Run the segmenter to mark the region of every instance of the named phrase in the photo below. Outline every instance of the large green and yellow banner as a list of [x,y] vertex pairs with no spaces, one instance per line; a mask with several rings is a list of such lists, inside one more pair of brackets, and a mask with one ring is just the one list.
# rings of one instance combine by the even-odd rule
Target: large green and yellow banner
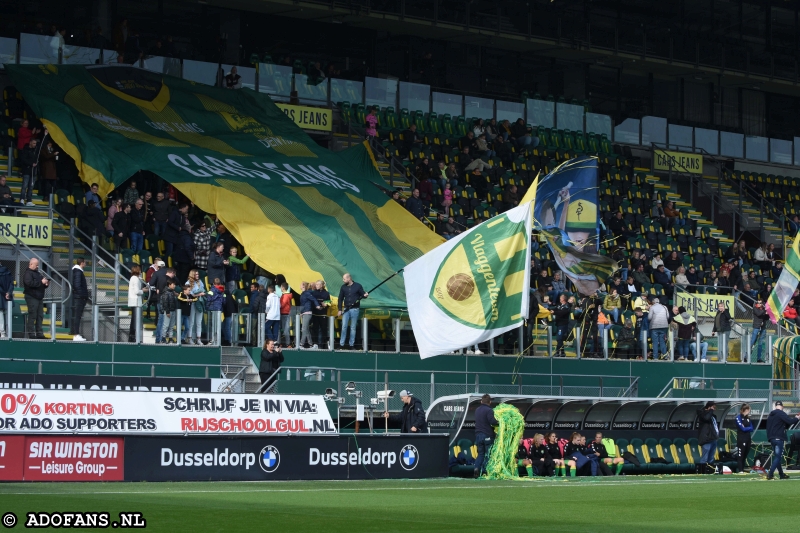
[[[283,273],[294,288],[301,282],[324,279],[336,296],[343,272],[348,272],[367,289],[444,241],[374,186],[383,181],[365,144],[337,154],[319,146],[265,95],[247,89],[224,90],[136,68],[124,66],[5,65],[16,87],[48,128],[51,136],[76,162],[82,180],[98,183],[104,196],[140,170],[152,171],[171,183],[205,211],[217,214],[257,264],[274,273]],[[397,275],[363,303],[365,307],[406,307],[403,280]]]

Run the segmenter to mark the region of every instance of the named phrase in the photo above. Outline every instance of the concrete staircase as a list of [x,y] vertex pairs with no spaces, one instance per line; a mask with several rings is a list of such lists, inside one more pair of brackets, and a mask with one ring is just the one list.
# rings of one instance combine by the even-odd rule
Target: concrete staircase
[[[241,347],[221,347],[221,363],[223,370],[224,378],[234,378],[239,372],[242,366],[248,366],[244,373],[245,381],[245,393],[255,393],[261,385],[258,369],[246,349]],[[225,365],[231,365],[230,370],[225,370]]]
[[[741,205],[742,215],[740,221],[743,225],[742,230],[750,231],[759,236],[762,220],[764,225],[764,241],[777,247],[781,247],[781,226],[766,212],[762,216],[760,206],[755,205],[747,194],[742,194]],[[721,205],[724,211],[739,213],[739,191],[731,187],[729,182],[725,181],[720,185],[718,176],[703,176],[704,183],[714,195],[720,189],[722,194]]]
[[[396,168],[395,173],[390,172],[389,162],[382,154],[373,149],[373,155],[377,164],[379,172],[384,179],[385,183],[388,188],[401,188],[409,194],[411,185],[405,173],[398,172]],[[363,138],[357,134],[349,135],[345,133],[334,133],[333,138],[329,146],[332,151],[341,151],[348,148],[348,142],[354,145],[363,142]]]
[[719,240],[721,246],[733,243],[733,237],[727,235],[710,220],[677,192],[660,176],[652,172],[647,168],[634,168],[635,172],[645,172],[647,182],[653,185],[655,192],[668,201],[674,202],[676,209],[680,210],[684,209],[688,209],[689,218],[696,220],[698,229],[705,228],[708,234]]

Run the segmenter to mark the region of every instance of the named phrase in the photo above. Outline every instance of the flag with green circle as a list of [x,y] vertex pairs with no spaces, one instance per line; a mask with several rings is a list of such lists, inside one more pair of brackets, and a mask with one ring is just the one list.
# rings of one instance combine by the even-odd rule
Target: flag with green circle
[[519,326],[527,316],[529,296],[530,237],[532,216],[530,202],[495,217],[448,241],[407,266],[404,272],[408,309],[421,357],[425,358],[446,353],[482,342]]

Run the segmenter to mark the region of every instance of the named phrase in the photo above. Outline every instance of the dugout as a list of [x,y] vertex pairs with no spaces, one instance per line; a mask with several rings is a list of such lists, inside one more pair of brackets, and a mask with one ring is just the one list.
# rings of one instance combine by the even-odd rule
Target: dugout
[[[735,429],[735,418],[743,402],[751,405],[751,419],[758,429],[769,412],[768,400],[755,398],[719,399],[715,398],[705,399],[642,398],[622,399],[530,396],[520,395],[491,395],[493,404],[504,403],[516,406],[525,418],[525,437],[531,437],[536,433],[556,431],[560,438],[574,431],[589,433],[602,430],[610,438],[637,439],[653,438],[657,439],[694,438],[698,428],[696,412],[709,400],[717,402],[716,415],[719,421],[721,433],[728,429]],[[428,424],[432,432],[449,434],[451,445],[463,439],[474,440],[474,412],[480,404],[481,394],[466,394],[441,397],[434,401],[427,411]]]

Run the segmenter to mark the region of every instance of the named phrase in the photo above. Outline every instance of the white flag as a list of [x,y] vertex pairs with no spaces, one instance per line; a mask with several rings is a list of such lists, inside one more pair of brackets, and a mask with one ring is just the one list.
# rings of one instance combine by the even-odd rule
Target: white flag
[[531,203],[526,203],[493,218],[446,242],[405,267],[404,273],[408,310],[421,358],[436,356],[479,343],[520,326],[528,311],[530,274]]

